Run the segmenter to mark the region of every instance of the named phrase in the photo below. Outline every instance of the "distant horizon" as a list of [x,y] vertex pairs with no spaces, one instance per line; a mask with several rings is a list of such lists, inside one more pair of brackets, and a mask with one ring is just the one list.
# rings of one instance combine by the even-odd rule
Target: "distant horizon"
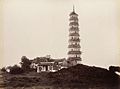
[[41,56],[51,55],[52,58],[67,58],[68,46],[69,23],[69,14],[72,12],[73,8],[73,4],[75,7],[75,11],[78,15],[79,19],[80,37],[81,41],[80,42],[82,54],[81,53],[82,59],[82,64],[87,64],[91,66],[96,66],[100,67],[107,68],[112,65],[120,66],[119,60],[120,58],[118,32],[118,25],[117,20],[118,16],[117,7],[117,2],[112,0],[108,0],[104,1],[104,0],[99,1],[99,0],[96,1],[92,0],[93,1],[85,0],[86,1],[79,0],[63,1],[59,1],[51,0],[53,1],[45,0],[36,1],[32,0],[25,0],[27,1],[21,0],[4,0],[3,3],[2,14],[3,12],[3,54],[3,62],[0,66],[1,67],[9,65],[13,65],[20,62],[21,56],[25,56],[29,58],[34,58],[38,56],[43,57]]

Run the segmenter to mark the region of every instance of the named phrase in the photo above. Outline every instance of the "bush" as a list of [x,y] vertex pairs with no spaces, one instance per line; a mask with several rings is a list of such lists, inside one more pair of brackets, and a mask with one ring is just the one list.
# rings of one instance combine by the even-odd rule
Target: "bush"
[[109,71],[114,72],[120,72],[120,67],[118,66],[110,66],[109,69]]
[[1,70],[2,72],[6,72],[6,68],[4,66]]
[[10,73],[13,74],[19,74],[23,73],[23,68],[22,70],[19,66],[15,65],[10,69]]

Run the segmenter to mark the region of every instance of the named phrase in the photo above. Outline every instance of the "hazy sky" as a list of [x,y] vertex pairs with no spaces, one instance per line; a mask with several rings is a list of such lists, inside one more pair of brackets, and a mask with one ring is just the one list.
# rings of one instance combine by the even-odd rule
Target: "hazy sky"
[[4,0],[3,5],[3,28],[4,50],[4,63],[1,64],[1,66],[10,65],[12,65],[16,63],[19,63],[22,56],[26,56],[31,59],[36,57],[39,56],[45,56],[49,54],[53,58],[67,58],[67,53],[68,49],[67,48],[68,44],[69,20],[69,15],[72,10],[73,5],[75,6],[75,10],[78,15],[79,15],[80,33],[81,44],[82,58],[82,63],[92,65],[104,67],[108,67],[110,65],[119,65],[120,61],[118,46],[118,36],[117,31],[118,33],[117,14],[117,4],[116,0]]

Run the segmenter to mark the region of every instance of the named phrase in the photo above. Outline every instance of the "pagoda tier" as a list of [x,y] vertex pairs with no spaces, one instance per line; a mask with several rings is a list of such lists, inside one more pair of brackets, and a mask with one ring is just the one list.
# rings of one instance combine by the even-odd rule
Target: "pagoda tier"
[[71,31],[79,31],[79,28],[77,27],[73,27],[73,26],[68,30]]
[[81,54],[81,51],[69,51],[68,54],[77,54],[75,55],[80,54]]
[[78,22],[70,22],[69,26],[79,26]]
[[79,38],[75,39],[77,38],[75,38],[69,39],[69,42],[80,42],[80,39]]
[[67,46],[69,47],[67,48],[81,48],[79,44],[71,44]]
[[68,20],[72,21],[75,20],[73,21],[78,21],[78,18],[76,17],[72,17]]
[[75,32],[76,33],[70,33],[69,36],[79,36],[79,33]]

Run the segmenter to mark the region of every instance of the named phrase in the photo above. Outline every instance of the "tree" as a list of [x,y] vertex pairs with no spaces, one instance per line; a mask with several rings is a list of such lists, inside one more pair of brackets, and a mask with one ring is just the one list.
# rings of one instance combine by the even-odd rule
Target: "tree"
[[21,67],[25,72],[30,71],[30,68],[31,62],[26,56],[22,56],[21,61]]

